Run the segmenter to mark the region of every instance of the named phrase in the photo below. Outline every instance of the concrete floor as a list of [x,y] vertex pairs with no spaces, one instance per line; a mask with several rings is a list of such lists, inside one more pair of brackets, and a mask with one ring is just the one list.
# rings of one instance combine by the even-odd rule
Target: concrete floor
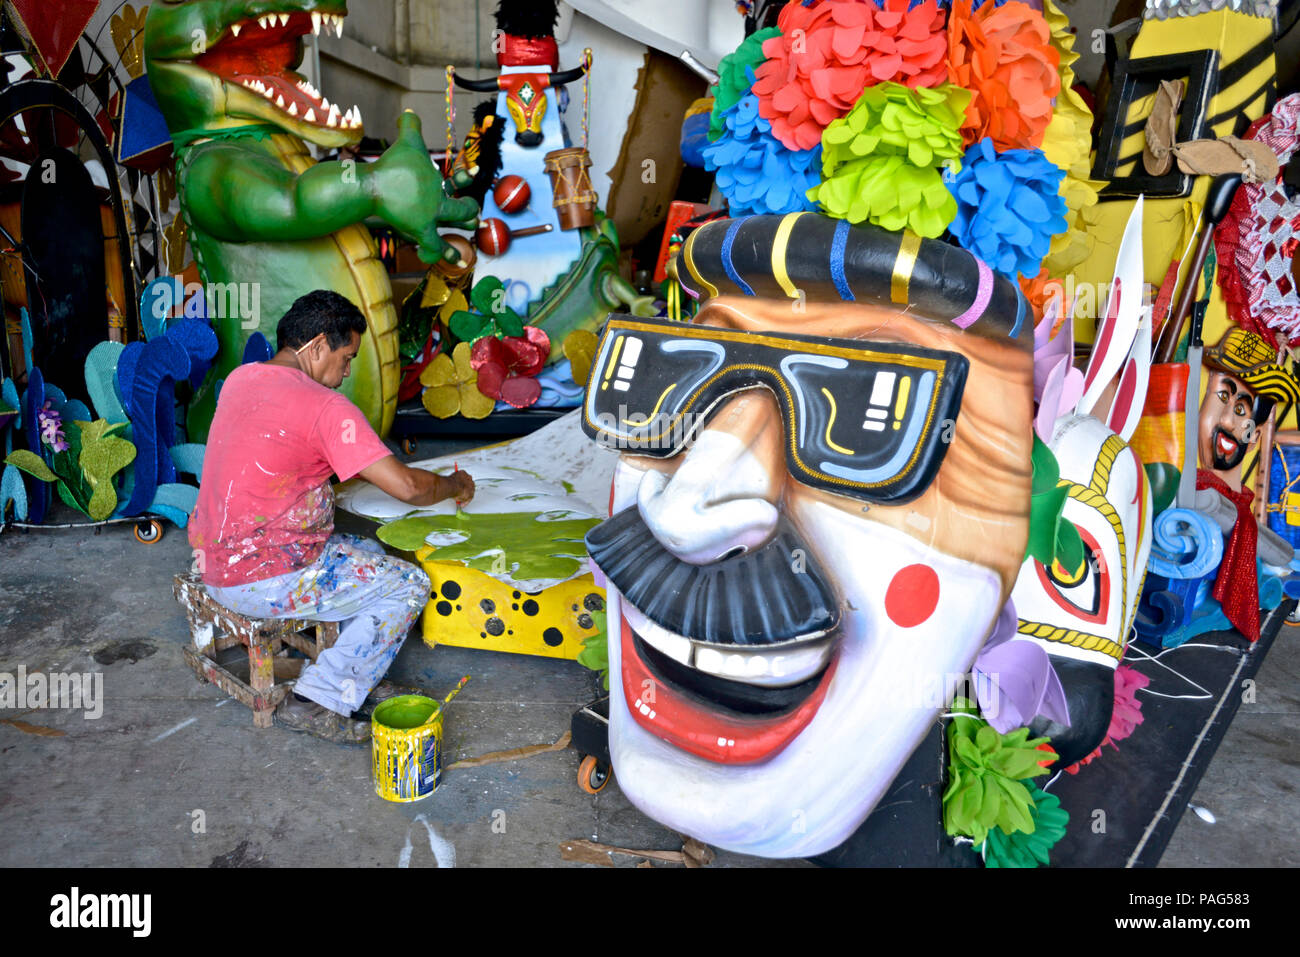
[[[569,749],[502,764],[447,771],[435,795],[414,805],[390,804],[373,794],[369,750],[338,747],[280,729],[256,730],[249,711],[210,685],[199,685],[181,657],[189,631],[169,588],[172,575],[190,564],[185,533],[168,525],[162,543],[137,545],[128,527],[5,532],[0,539],[0,670],[103,672],[103,716],[87,721],[79,711],[0,712],[0,831],[12,837],[0,846],[0,866],[395,866],[405,858],[411,867],[456,866],[565,866],[559,843],[579,837],[628,848],[678,850],[682,839],[631,807],[614,781],[593,798],[575,785],[579,754]],[[1179,825],[1162,865],[1219,867],[1300,864],[1300,838],[1294,826],[1295,790],[1300,781],[1300,709],[1296,630],[1281,634],[1257,679],[1257,700],[1244,705],[1192,801],[1213,811],[1217,824],[1187,813]],[[443,694],[466,672],[474,676],[448,714],[445,743],[448,761],[526,745],[555,742],[568,728],[571,713],[598,694],[597,677],[576,663],[443,647],[430,650],[415,634],[407,641],[389,676]],[[773,862],[719,851],[712,866],[810,866],[803,862]],[[457,451],[455,445],[424,443],[420,457]],[[639,859],[615,855],[616,866],[635,866]]]

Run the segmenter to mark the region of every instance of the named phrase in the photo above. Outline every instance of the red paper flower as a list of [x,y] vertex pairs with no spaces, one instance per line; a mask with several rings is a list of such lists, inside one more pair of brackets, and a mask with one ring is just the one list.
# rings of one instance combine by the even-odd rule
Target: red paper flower
[[790,150],[808,150],[819,144],[823,129],[832,121],[848,113],[864,87],[891,80],[913,88],[938,86],[945,78],[944,14],[936,0],[925,0],[909,10],[909,0],[880,0],[880,6],[869,0],[822,0],[809,7],[793,1],[782,9],[777,23],[782,34],[765,41],[762,48],[767,60],[756,69],[753,91],[759,98],[759,114],[771,123],[773,135]]
[[948,80],[973,92],[962,134],[967,145],[988,136],[999,151],[1013,148],[1030,149],[1039,147],[1052,114],[1053,102],[1060,89],[1059,53],[1051,44],[1051,30],[1042,14],[1019,0],[1011,0],[999,6],[987,2],[977,11],[972,12],[972,0],[954,0],[948,25]]
[[1065,769],[1070,774],[1077,774],[1080,769],[1102,755],[1102,747],[1107,744],[1118,751],[1116,742],[1128,738],[1144,719],[1141,712],[1141,704],[1136,692],[1151,683],[1148,677],[1125,665],[1119,665],[1114,674],[1114,703],[1107,735],[1099,746],[1075,764]]
[[471,353],[470,365],[478,372],[477,381],[479,390],[488,397],[505,402],[516,408],[525,408],[534,404],[541,396],[541,386],[535,377],[542,369],[550,353],[550,340],[545,332],[536,327],[524,326],[524,336],[500,338],[487,336],[474,343]]

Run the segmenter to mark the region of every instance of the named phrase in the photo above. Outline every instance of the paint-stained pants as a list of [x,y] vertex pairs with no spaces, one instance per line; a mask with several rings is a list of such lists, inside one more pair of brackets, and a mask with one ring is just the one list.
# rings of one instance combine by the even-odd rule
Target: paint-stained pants
[[337,643],[304,668],[294,688],[295,692],[345,716],[355,710],[385,674],[429,597],[430,581],[426,574],[414,565],[388,556],[380,544],[354,535],[331,535],[318,561],[302,569],[242,586],[207,588],[217,602],[239,613],[258,618],[296,618],[342,623]]

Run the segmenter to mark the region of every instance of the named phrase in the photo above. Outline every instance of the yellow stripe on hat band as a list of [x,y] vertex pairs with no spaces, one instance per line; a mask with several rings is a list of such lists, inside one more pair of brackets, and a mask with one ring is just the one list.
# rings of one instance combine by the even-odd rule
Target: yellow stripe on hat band
[[771,265],[773,276],[787,296],[793,299],[799,299],[799,292],[788,276],[786,265],[786,255],[790,236],[796,220],[805,213],[800,212],[784,215],[775,233],[771,253]]
[[909,231],[904,231],[892,274],[890,290],[891,302],[906,305],[909,300],[909,284],[922,241],[920,237]]
[[693,245],[701,230],[697,229],[688,236],[681,252],[682,257],[690,274],[699,285],[706,298],[712,298],[718,295],[717,287],[705,280],[696,267],[693,260]]

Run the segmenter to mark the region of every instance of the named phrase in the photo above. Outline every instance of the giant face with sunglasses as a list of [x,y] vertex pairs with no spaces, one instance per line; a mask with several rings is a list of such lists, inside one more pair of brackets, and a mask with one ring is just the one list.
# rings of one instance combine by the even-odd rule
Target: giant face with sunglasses
[[691,325],[611,316],[598,349],[583,408],[584,429],[595,441],[620,450],[609,520],[588,534],[589,551],[608,582],[611,668],[610,748],[622,789],[644,812],[674,829],[728,849],[771,857],[809,856],[834,848],[861,824],[951,698],[1003,606],[1023,558],[1028,530],[1032,396],[1032,317],[1017,289],[964,251],[944,244],[806,213],[713,222],[691,234],[675,267],[681,283],[704,303]]

